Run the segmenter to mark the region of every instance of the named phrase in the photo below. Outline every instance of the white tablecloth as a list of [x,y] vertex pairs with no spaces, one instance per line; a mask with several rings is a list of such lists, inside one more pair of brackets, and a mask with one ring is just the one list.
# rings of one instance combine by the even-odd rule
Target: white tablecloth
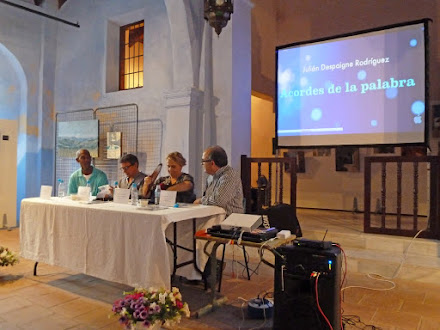
[[[178,222],[178,244],[192,248],[192,221],[183,221],[197,218],[197,229],[206,228],[219,223],[224,219],[225,213],[221,207],[197,205],[187,207],[150,211],[139,209],[131,205],[125,205],[108,202],[85,204],[65,198],[52,198],[48,200],[37,198],[22,199],[20,219],[20,244],[22,257],[36,261],[68,268],[72,270],[104,279],[134,286],[151,287],[169,287],[172,268],[172,253],[165,239],[165,232],[172,233],[171,223]],[[198,278],[191,264],[181,268],[177,274],[193,278]],[[198,252],[198,264],[202,270],[206,261],[203,251]],[[179,258],[184,255],[178,251]]]

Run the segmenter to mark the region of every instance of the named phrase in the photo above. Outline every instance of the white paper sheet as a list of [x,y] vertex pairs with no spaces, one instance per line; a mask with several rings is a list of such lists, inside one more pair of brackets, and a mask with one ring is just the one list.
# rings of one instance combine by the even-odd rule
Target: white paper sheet
[[99,191],[96,197],[97,198],[105,198],[107,196],[111,196],[110,185],[107,184],[107,185],[100,186],[98,187]]
[[78,197],[83,201],[89,201],[91,192],[91,188],[89,187],[83,186],[79,186],[78,189]]
[[159,205],[159,206],[168,207],[172,207],[175,205],[176,201],[177,191],[174,191],[162,190],[160,194]]
[[44,185],[42,185],[40,191],[40,198],[46,199],[50,199],[52,194],[52,186]]
[[129,189],[121,188],[115,188],[114,190],[114,194],[113,199],[114,203],[123,204],[128,204],[129,201],[130,191]]

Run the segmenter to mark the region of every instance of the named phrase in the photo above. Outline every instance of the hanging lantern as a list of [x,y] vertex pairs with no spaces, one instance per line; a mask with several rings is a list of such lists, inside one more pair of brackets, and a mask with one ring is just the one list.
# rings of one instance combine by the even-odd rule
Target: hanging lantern
[[233,12],[233,0],[205,0],[204,7],[204,18],[208,21],[210,26],[214,28],[218,36],[222,30],[227,24],[230,19]]

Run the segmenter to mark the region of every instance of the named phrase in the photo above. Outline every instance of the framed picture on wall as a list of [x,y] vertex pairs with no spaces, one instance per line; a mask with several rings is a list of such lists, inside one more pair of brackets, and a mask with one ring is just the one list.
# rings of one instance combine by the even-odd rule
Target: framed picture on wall
[[121,132],[107,132],[107,144],[106,148],[107,152],[107,159],[119,159],[121,156]]
[[70,158],[76,158],[76,151],[80,149],[87,149],[92,157],[98,157],[98,120],[83,120],[81,121],[74,121],[58,122],[57,131],[57,141],[56,146],[59,157]]
[[395,152],[395,147],[391,146],[379,146],[374,148],[374,153],[377,154],[394,154]]
[[353,147],[336,147],[335,155],[336,171],[356,172],[360,172],[360,163],[359,148]]
[[[282,153],[284,157],[296,158],[296,173],[305,173],[305,160],[304,151],[291,151],[291,150],[287,152]],[[289,164],[285,164],[285,171],[290,174],[290,169]]]
[[401,149],[401,156],[404,157],[424,156],[428,155],[427,154],[427,148],[423,146],[402,146]]
[[318,157],[326,156],[330,156],[331,154],[331,148],[318,148],[313,150],[313,156]]

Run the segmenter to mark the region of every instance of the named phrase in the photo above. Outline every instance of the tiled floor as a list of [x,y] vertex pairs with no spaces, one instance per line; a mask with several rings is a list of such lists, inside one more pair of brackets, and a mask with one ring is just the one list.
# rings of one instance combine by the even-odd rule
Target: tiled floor
[[[111,303],[122,296],[122,292],[130,288],[126,286],[71,272],[63,268],[41,264],[38,267],[39,276],[33,277],[33,261],[22,259],[17,266],[0,268],[0,329],[121,329],[116,318],[111,317]],[[346,288],[343,292],[343,317],[348,323],[346,329],[366,328],[373,329],[364,325],[373,325],[382,329],[440,329],[440,282],[423,283],[398,278],[394,280],[396,286],[393,290],[379,291],[390,287],[390,283],[377,281],[362,274],[352,272],[348,269]],[[185,319],[179,325],[179,329],[248,329],[253,328],[266,329],[271,327],[271,321],[252,320],[246,319],[245,300],[253,298],[259,293],[269,292],[273,291],[273,270],[265,265],[260,266],[258,273],[253,275],[249,282],[242,277],[243,267],[229,261],[224,273],[222,292],[228,299],[226,304],[199,318]],[[323,224],[322,213],[308,210],[301,212],[299,216],[305,228],[322,226],[344,231],[356,231],[360,225],[356,215],[344,215],[352,218],[341,223],[342,229],[333,223]],[[0,245],[7,246],[16,251],[20,248],[18,229],[12,231],[0,230]],[[181,283],[183,290],[189,292],[186,298],[201,300],[207,294],[197,286],[193,287]],[[325,212],[325,219],[341,219],[341,214],[334,212]],[[237,260],[241,261],[242,253],[236,252]],[[258,265],[254,259],[250,268],[254,268]],[[369,290],[358,286],[376,289]]]

